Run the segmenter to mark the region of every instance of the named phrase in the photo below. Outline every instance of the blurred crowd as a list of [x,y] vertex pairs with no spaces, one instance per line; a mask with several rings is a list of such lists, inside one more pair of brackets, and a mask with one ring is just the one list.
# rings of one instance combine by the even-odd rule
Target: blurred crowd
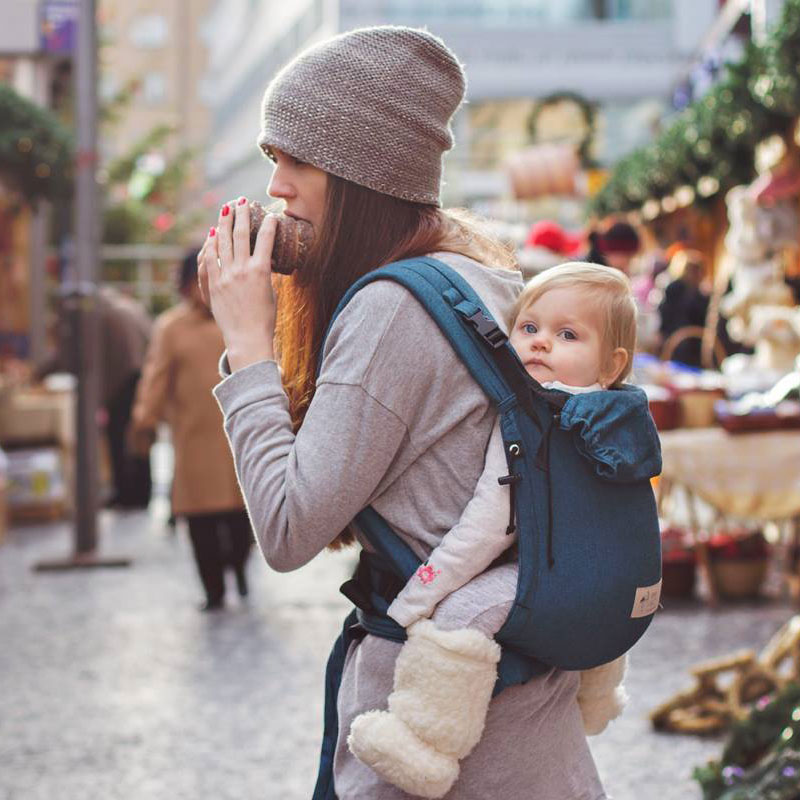
[[667,247],[649,246],[634,226],[627,221],[613,220],[580,232],[569,232],[555,221],[541,220],[531,225],[519,255],[520,266],[526,277],[566,260],[588,261],[620,269],[631,281],[639,312],[638,349],[687,367],[699,368],[713,366],[702,361],[701,340],[707,326],[712,325],[716,332],[715,367],[729,354],[748,351],[747,347],[729,337],[725,317],[711,307],[713,290],[710,267],[706,256],[689,242],[677,240]]
[[[103,344],[98,366],[100,422],[106,438],[110,477],[110,492],[103,502],[106,507],[127,510],[148,508],[152,491],[150,451],[160,429],[168,429],[174,455],[174,468],[170,495],[172,527],[177,519],[185,519],[199,577],[205,596],[200,610],[211,611],[225,607],[225,571],[231,568],[240,598],[249,594],[245,569],[253,539],[217,404],[210,391],[219,380],[218,364],[224,349],[222,335],[200,295],[197,278],[197,250],[189,250],[178,270],[177,291],[180,301],[153,320],[142,302],[110,285],[103,285],[96,295],[97,333]],[[41,378],[54,371],[77,372],[77,356],[69,302],[60,301],[52,338],[53,355],[38,367],[34,377]]]

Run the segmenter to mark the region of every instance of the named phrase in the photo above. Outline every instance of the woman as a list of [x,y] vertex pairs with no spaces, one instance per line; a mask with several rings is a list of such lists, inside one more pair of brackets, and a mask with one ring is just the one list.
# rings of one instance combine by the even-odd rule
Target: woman
[[[381,26],[351,32],[324,42],[300,55],[277,75],[265,93],[260,146],[276,163],[268,193],[286,202],[286,214],[312,222],[316,233],[310,262],[300,274],[279,283],[279,310],[270,289],[270,255],[275,232],[274,220],[262,225],[252,258],[249,254],[247,204],[240,198],[235,220],[226,206],[205,244],[200,258],[211,304],[227,344],[227,378],[215,389],[262,555],[275,570],[296,570],[333,542],[361,509],[371,504],[422,559],[458,519],[476,486],[495,412],[428,315],[406,290],[389,281],[376,281],[358,293],[335,321],[322,348],[324,332],[340,297],[360,275],[393,260],[434,252],[472,285],[499,321],[505,319],[522,284],[506,253],[468,221],[439,209],[441,155],[452,146],[449,119],[464,97],[464,76],[457,60],[439,39],[423,31]],[[492,702],[482,741],[462,764],[461,776],[447,798],[594,800],[605,797],[584,737],[576,698],[578,674],[553,671],[526,684],[506,689]],[[348,648],[338,699],[339,735],[332,769],[338,800],[400,800],[408,795],[382,781],[348,752],[345,739],[356,714],[385,705],[399,644],[368,635]],[[477,580],[476,615],[486,618],[507,614],[516,588],[487,576]],[[437,622],[447,624],[446,601]],[[317,357],[323,358],[315,381]]]
[[153,433],[159,421],[166,418],[170,425],[175,454],[172,506],[174,514],[186,517],[198,573],[205,592],[205,602],[199,607],[204,613],[223,609],[225,596],[224,569],[227,563],[233,567],[239,595],[248,594],[245,569],[253,538],[225,436],[220,427],[219,411],[210,393],[218,379],[217,366],[223,350],[222,336],[199,293],[197,278],[197,250],[186,255],[181,268],[179,286],[183,302],[159,316],[147,355],[133,410],[132,439],[146,443],[152,441]]

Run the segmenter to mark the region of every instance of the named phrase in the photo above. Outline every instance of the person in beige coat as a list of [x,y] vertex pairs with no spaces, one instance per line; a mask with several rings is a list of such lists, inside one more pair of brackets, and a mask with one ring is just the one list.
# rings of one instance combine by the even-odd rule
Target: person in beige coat
[[198,293],[196,251],[187,255],[181,268],[180,287],[183,301],[157,318],[138,389],[133,412],[132,437],[140,441],[150,438],[159,420],[166,419],[171,429],[175,458],[172,503],[174,515],[186,517],[198,571],[207,596],[202,610],[215,610],[224,607],[224,568],[227,562],[234,568],[239,595],[247,595],[245,567],[253,539],[218,406],[211,391],[219,380],[218,363],[224,348],[222,333]]

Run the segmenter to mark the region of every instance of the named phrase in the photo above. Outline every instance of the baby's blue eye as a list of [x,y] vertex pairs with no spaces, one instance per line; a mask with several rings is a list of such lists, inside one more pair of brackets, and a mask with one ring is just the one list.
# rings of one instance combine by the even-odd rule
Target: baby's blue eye
[[537,330],[535,325],[531,323],[527,323],[523,325],[523,331],[528,334],[536,334]]
[[572,341],[578,338],[573,331],[566,329],[561,332],[562,337],[566,340]]

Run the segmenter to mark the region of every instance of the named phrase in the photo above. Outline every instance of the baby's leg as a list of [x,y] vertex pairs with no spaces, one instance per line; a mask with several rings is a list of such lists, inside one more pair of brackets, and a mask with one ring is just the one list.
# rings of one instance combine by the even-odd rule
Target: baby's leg
[[505,622],[516,595],[518,572],[518,563],[509,563],[489,570],[476,577],[444,599],[437,607],[432,618],[437,627],[447,631],[465,628],[477,630],[489,637],[493,637]]
[[[505,621],[515,598],[519,565],[512,563],[488,571],[477,577],[442,601],[433,615],[433,622],[442,630],[453,630],[467,628],[479,631],[488,637],[494,636]],[[620,715],[627,701],[627,696],[623,684],[628,657],[624,655],[611,662],[589,670],[582,671],[578,703],[583,717],[585,730],[588,735],[600,734],[611,721]]]
[[374,770],[384,779],[412,795],[429,798],[440,798],[449,791],[459,774],[459,761],[470,752],[480,739],[496,678],[496,666],[500,656],[500,648],[492,637],[503,624],[516,592],[516,565],[504,565],[476,578],[440,603],[431,620],[422,619],[408,627],[408,636],[395,665],[394,688],[388,699],[388,711],[371,711],[357,717],[352,724],[348,744],[354,755]]
[[621,715],[628,698],[623,684],[627,663],[627,655],[622,655],[617,659],[592,669],[582,671],[578,700],[584,724],[584,731],[590,736],[600,734],[611,721]]

